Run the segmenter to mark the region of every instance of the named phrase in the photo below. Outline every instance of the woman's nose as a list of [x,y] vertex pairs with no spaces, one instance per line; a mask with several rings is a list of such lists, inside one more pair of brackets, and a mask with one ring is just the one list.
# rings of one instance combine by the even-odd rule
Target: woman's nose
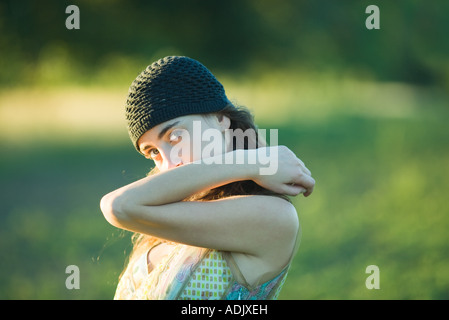
[[172,168],[177,167],[182,165],[182,160],[178,157],[173,157],[175,158],[170,157],[170,153],[168,149],[168,152],[164,152],[163,157],[164,162],[163,167],[167,170]]
[[171,169],[175,167],[181,166],[182,164],[182,162],[180,161],[177,163],[176,163],[172,161],[169,160],[165,162],[165,165],[166,169]]

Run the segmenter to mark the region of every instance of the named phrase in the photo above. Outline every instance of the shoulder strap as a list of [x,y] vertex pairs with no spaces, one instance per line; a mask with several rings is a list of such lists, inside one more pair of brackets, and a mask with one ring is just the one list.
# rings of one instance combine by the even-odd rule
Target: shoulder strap
[[223,256],[223,257],[226,261],[228,265],[231,270],[232,274],[237,282],[248,288],[253,288],[247,283],[246,279],[234,259],[231,252],[225,251],[227,252],[222,252]]

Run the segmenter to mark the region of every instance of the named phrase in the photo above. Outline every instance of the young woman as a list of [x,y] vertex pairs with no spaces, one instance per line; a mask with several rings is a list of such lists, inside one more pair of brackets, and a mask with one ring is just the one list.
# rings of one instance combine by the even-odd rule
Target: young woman
[[[300,228],[296,211],[287,196],[311,195],[315,182],[310,172],[291,150],[282,146],[266,146],[259,136],[251,115],[246,109],[234,106],[227,98],[223,87],[207,68],[197,61],[186,57],[165,57],[147,67],[131,85],[127,101],[126,112],[130,137],[137,150],[155,163],[155,169],[146,177],[105,195],[99,204],[107,221],[116,227],[135,232],[134,247],[116,290],[115,299],[276,299],[284,282],[300,238]],[[264,171],[268,154],[272,171]]]

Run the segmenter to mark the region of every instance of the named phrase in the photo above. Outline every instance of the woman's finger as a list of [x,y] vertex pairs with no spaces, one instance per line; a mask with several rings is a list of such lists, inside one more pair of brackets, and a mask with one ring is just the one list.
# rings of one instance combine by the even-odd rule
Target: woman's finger
[[284,193],[291,196],[296,196],[302,193],[304,194],[307,193],[307,190],[303,187],[299,185],[293,184],[287,184],[284,189]]
[[311,176],[303,174],[300,178],[289,184],[290,188],[291,187],[296,189],[290,189],[291,191],[296,190],[298,190],[298,194],[300,193],[304,193],[304,196],[309,196],[313,191],[315,185],[315,181]]
[[308,175],[312,175],[310,170],[307,168],[302,160],[298,158],[299,162],[303,169]]

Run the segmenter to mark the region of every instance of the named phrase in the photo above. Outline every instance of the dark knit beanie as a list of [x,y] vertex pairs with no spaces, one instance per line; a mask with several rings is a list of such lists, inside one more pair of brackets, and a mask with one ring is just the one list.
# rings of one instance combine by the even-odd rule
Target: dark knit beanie
[[128,132],[135,147],[140,152],[137,141],[144,133],[160,123],[182,116],[193,114],[211,113],[222,110],[229,103],[222,85],[206,67],[194,59],[180,56],[170,56],[161,59],[148,66],[133,82],[130,86],[126,103],[126,117],[128,124]]

